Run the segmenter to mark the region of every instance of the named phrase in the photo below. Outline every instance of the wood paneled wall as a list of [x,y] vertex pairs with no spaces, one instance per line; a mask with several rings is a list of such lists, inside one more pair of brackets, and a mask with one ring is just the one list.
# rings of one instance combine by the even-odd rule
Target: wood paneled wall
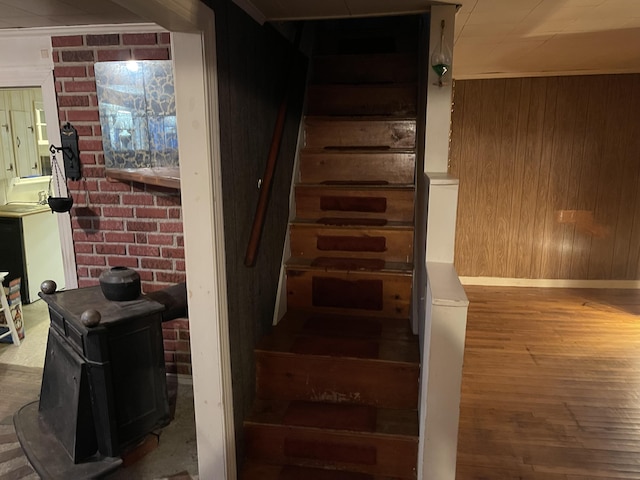
[[253,268],[244,267],[244,259],[259,194],[257,180],[263,176],[279,106],[287,83],[291,45],[270,25],[260,26],[230,0],[206,0],[207,4],[214,9],[216,19],[217,73],[219,92],[223,198],[230,343],[237,455],[239,463],[243,458],[243,421],[255,398],[255,344],[271,328],[289,211],[289,194],[301,115],[306,69],[306,59],[297,57],[297,75],[292,84],[292,102],[288,112],[256,264]]
[[460,188],[455,263],[460,275],[546,279],[640,279],[640,74],[456,81],[455,86],[451,139],[450,173],[460,178]]

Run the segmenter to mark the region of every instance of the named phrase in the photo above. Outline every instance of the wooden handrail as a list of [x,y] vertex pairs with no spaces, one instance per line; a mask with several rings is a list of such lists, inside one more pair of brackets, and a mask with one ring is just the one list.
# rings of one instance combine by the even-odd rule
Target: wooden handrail
[[245,266],[250,267],[254,266],[264,224],[268,202],[270,192],[284,129],[285,121],[288,108],[288,94],[286,94],[279,108],[266,166],[261,185],[260,192],[248,245],[245,257]]
[[278,156],[284,131],[285,122],[290,98],[290,92],[293,85],[292,77],[295,71],[294,64],[300,41],[302,29],[303,28],[299,27],[292,51],[287,78],[287,83],[281,104],[280,104],[277,116],[268,157],[260,188],[260,192],[248,245],[245,257],[245,266],[252,267],[255,265],[257,253],[265,220],[269,197]]

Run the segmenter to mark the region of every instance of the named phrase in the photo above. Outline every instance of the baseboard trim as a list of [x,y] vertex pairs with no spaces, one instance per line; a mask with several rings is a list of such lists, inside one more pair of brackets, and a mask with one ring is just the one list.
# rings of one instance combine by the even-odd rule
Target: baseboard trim
[[487,277],[467,277],[461,276],[460,281],[463,285],[488,286],[530,287],[547,288],[594,288],[617,289],[640,289],[640,280],[583,280],[561,279],[535,279],[513,278]]

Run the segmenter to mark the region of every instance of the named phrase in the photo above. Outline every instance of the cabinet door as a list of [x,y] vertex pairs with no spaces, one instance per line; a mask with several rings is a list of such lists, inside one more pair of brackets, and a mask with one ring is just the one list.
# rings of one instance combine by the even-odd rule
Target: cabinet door
[[10,178],[16,175],[14,163],[13,159],[12,144],[8,114],[6,110],[0,110],[0,178]]
[[22,177],[26,177],[40,174],[37,150],[35,136],[35,131],[30,112],[14,110],[10,112],[13,137],[13,142],[18,176]]

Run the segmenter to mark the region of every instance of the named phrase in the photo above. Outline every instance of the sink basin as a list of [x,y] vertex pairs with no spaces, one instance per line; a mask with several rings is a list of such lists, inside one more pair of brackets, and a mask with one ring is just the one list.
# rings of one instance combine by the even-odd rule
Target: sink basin
[[46,208],[46,205],[42,205],[34,203],[24,203],[22,204],[16,203],[14,204],[8,204],[0,206],[0,212],[17,213],[27,213],[39,210]]

